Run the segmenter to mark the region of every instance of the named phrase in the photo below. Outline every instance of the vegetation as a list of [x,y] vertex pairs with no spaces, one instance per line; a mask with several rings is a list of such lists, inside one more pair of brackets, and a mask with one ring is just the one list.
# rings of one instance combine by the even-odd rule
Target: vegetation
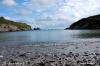
[[13,25],[17,27],[21,30],[31,30],[31,26],[24,23],[18,22],[13,21],[5,19],[4,17],[0,17],[0,25],[5,24],[9,25]]
[[[69,28],[70,29],[100,29],[100,15],[94,15],[96,16],[91,16],[87,18],[84,18],[72,24]],[[66,27],[66,29],[67,29],[67,28]]]

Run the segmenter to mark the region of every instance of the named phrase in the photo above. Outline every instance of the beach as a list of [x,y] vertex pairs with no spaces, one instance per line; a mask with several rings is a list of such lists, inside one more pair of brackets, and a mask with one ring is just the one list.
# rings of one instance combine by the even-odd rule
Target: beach
[[0,0],[0,66],[100,66],[100,0]]
[[19,45],[21,44],[9,45],[10,44],[0,46],[0,64],[1,64],[0,66],[3,64],[11,64],[22,63],[27,66],[100,66],[100,40],[98,39],[81,39],[77,40],[73,40],[73,42],[66,42],[68,41],[62,42],[36,42],[33,44],[27,44]]

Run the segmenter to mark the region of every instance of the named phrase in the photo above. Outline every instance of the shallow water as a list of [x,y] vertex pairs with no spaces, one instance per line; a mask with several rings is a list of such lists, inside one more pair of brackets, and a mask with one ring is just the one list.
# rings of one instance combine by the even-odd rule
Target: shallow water
[[71,42],[79,40],[91,40],[91,39],[95,40],[99,40],[100,38],[100,30],[42,30],[38,31],[28,31],[14,32],[10,32],[0,33],[0,44],[32,44],[36,42]]

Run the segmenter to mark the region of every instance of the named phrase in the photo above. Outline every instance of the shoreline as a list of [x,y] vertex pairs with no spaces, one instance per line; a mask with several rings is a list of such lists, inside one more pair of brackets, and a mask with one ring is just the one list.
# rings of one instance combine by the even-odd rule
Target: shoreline
[[26,63],[26,61],[28,65],[25,66],[33,66],[31,65],[36,66],[100,66],[100,44],[98,40],[93,40],[95,41],[82,41],[84,42],[80,41],[79,43],[79,41],[76,43],[77,42],[65,43],[62,42],[58,44],[54,43],[55,44],[51,43],[51,45],[46,43],[40,44],[36,45],[38,44],[31,44],[27,45],[29,44],[21,45],[5,45],[0,47],[0,64],[3,64],[5,62],[9,64],[10,63]]

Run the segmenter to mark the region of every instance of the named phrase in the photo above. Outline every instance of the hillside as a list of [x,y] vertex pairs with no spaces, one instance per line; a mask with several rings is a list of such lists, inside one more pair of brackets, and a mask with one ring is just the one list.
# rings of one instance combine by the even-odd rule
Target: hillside
[[84,18],[74,23],[68,28],[65,29],[100,29],[100,15],[94,15],[96,16],[91,16],[87,18]]
[[17,22],[5,19],[4,17],[0,17],[0,32],[4,32],[15,31],[20,31],[31,30],[31,26],[24,23]]

